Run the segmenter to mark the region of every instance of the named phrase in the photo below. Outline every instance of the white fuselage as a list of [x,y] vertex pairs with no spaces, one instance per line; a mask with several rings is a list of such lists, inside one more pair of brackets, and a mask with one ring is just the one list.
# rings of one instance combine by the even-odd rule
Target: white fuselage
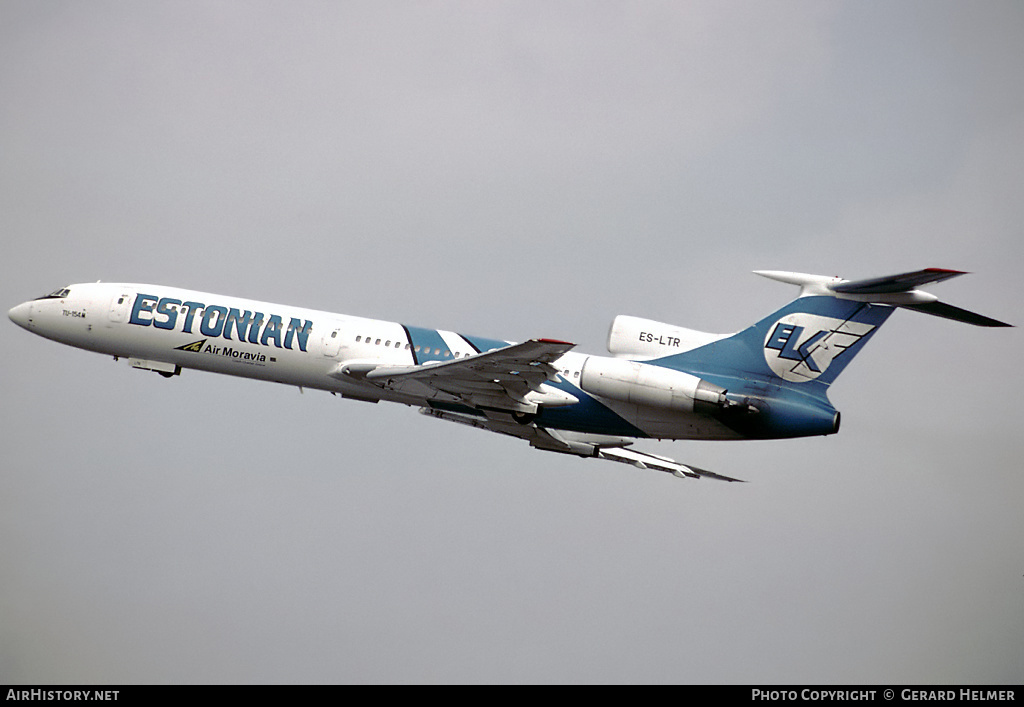
[[[49,296],[21,304],[10,311],[11,319],[31,332],[68,345],[129,360],[134,367],[153,370],[168,376],[189,368],[322,390],[365,401],[383,400],[418,406],[451,405],[453,401],[426,391],[421,395],[393,391],[341,373],[342,368],[353,364],[419,366],[460,359],[507,346],[510,342],[308,309],[156,285],[99,283],[73,285]],[[558,369],[557,387],[581,400],[578,404],[550,411],[545,427],[633,437],[735,439],[740,436],[712,417],[689,410],[648,406],[627,400],[608,399],[580,390],[580,379],[588,360],[622,361],[568,352],[551,364]]]

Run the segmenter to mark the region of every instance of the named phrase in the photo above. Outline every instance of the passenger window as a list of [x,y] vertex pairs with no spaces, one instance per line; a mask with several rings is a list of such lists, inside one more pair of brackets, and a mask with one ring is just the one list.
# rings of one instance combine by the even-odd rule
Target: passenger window
[[361,341],[361,335],[357,335],[355,340],[357,343]]

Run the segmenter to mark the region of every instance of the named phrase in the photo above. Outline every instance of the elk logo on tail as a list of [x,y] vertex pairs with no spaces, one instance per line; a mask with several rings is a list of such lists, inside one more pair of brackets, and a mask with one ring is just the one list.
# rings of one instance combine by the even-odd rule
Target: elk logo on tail
[[827,370],[832,361],[843,354],[874,329],[875,325],[805,313],[791,313],[776,321],[769,329],[764,344],[765,361],[774,373],[788,382],[801,383],[816,379]]

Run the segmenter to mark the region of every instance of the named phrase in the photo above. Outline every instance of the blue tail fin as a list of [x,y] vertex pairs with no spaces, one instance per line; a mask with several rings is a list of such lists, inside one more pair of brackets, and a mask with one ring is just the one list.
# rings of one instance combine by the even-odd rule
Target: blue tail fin
[[796,384],[788,387],[824,396],[824,392],[897,306],[983,327],[1008,327],[1006,323],[938,301],[937,297],[915,288],[921,285],[942,281],[965,274],[961,271],[938,268],[927,269],[856,281],[824,276],[782,271],[754,271],[767,278],[801,286],[801,297],[739,334],[652,363],[713,376],[722,375],[733,379],[754,377],[761,381]]
[[801,297],[737,334],[685,352],[654,360],[649,363],[689,372],[712,381],[720,377],[762,381],[786,387],[798,387],[809,393],[821,395],[843,370],[894,310],[891,306],[847,300],[825,295]]
[[1011,325],[940,302],[934,295],[916,289],[919,285],[942,281],[965,273],[954,270],[931,268],[922,270],[858,281],[781,271],[756,271],[759,275],[802,287],[800,297],[747,329],[693,349],[646,362],[690,373],[723,388],[721,407],[713,413],[723,423],[745,436],[759,438],[793,437],[838,432],[839,414],[828,401],[827,389],[898,306],[979,326],[1000,327]]
[[734,335],[682,353],[647,362],[688,372],[725,389],[726,404],[713,414],[724,424],[745,437],[765,439],[834,434],[838,431],[840,416],[828,399],[826,390],[894,310],[891,306],[859,302],[827,296],[802,296],[750,327]]

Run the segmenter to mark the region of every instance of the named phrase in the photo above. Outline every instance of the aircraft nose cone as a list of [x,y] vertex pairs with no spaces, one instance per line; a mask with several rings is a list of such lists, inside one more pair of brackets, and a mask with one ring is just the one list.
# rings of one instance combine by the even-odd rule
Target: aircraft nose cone
[[23,328],[28,329],[31,321],[32,302],[25,302],[9,310],[8,315],[13,322]]

